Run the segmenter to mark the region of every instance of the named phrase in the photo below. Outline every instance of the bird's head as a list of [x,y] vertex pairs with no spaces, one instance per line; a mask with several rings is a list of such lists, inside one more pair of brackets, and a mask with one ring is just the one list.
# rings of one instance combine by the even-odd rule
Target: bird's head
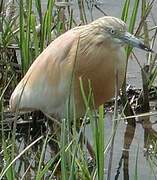
[[126,24],[121,20],[117,18],[109,16],[105,16],[105,17],[99,19],[92,23],[100,24],[99,25],[99,26],[104,33],[106,37],[110,39],[113,43],[114,46],[121,46],[127,44],[133,47],[139,48],[146,51],[151,52],[153,52],[153,50],[146,46],[143,42],[127,31]]

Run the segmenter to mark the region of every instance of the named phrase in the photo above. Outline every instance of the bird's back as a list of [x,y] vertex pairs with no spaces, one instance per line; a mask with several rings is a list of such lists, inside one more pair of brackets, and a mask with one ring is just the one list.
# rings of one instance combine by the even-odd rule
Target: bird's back
[[11,96],[10,101],[10,107],[12,111],[18,110],[23,111],[38,109],[43,111],[49,114],[56,112],[61,111],[63,104],[67,95],[67,90],[73,64],[73,61],[70,59],[74,59],[73,55],[72,55],[71,51],[75,51],[76,47],[75,45],[78,40],[77,34],[69,31],[58,38],[51,43],[37,58],[33,63],[24,77],[17,86]]

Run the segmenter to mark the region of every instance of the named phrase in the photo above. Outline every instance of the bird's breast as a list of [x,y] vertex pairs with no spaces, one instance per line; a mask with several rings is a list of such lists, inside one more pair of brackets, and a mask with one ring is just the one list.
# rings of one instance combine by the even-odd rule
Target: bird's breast
[[80,78],[84,86],[83,87],[83,88],[87,98],[91,87],[92,90],[94,99],[95,107],[97,107],[105,102],[114,96],[115,88],[115,79],[116,69],[118,72],[118,80],[119,88],[120,88],[123,82],[125,76],[126,60],[125,54],[124,50],[120,48],[116,51],[112,52],[104,48],[105,49],[100,49],[98,48],[97,50],[93,51],[90,55],[82,57],[78,57],[81,59],[77,64],[77,70],[75,76],[75,99],[77,99],[77,104],[79,107],[79,111],[81,111],[80,108],[83,110],[84,104],[81,91],[80,90]]

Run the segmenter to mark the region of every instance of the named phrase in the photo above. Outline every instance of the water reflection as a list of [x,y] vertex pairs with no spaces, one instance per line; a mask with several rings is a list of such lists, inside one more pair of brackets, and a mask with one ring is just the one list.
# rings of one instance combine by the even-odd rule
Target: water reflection
[[[134,145],[133,141],[134,139],[137,122],[136,121],[133,117],[132,119],[127,120],[126,127],[124,134],[124,142],[123,146],[122,153],[119,160],[117,169],[115,177],[115,180],[120,179],[121,179],[122,175],[124,180],[132,179],[133,175],[133,171],[129,172],[129,170],[135,167],[135,161],[133,165],[129,160],[130,157],[132,157],[131,150],[130,152],[131,145]],[[156,154],[155,150],[157,150],[156,145],[157,147],[157,134],[156,130],[152,128],[153,122],[152,124],[151,120],[149,116],[143,118],[138,121],[142,126],[144,131],[144,135],[143,139],[144,139],[143,153],[142,158],[146,157],[145,158],[146,160],[150,159],[149,156],[153,156],[151,159],[156,157],[155,154]],[[139,159],[139,157],[136,157],[136,152],[134,156],[134,157]],[[141,164],[140,160],[139,162],[138,160],[138,165]],[[149,177],[149,172],[148,170],[147,174]],[[143,168],[143,171],[145,171],[145,168]],[[138,155],[141,156],[141,155],[142,154]],[[121,176],[119,175],[122,174]],[[147,179],[146,176],[145,178]],[[142,140],[142,137],[141,138]]]
[[123,176],[124,174],[123,178],[126,180],[129,179],[129,150],[134,137],[136,125],[136,120],[133,118],[128,120],[127,121],[126,125],[127,123],[126,129],[124,135],[124,142],[123,146],[122,155],[119,162],[119,165],[116,176],[115,175],[115,180],[117,180],[119,176],[120,172],[120,170],[123,164]]

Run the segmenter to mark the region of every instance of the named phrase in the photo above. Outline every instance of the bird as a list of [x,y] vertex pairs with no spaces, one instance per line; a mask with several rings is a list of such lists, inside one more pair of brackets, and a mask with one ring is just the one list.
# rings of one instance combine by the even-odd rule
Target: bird
[[70,112],[75,112],[78,118],[83,116],[86,112],[86,108],[81,89],[81,82],[82,82],[84,94],[88,96],[91,90],[95,109],[113,97],[115,92],[116,71],[118,74],[118,90],[122,87],[123,82],[125,78],[127,62],[126,59],[127,59],[124,47],[126,44],[149,52],[153,52],[149,47],[145,46],[143,42],[127,31],[127,26],[123,21],[115,17],[109,16],[104,16],[88,24],[72,28],[52,41],[48,46],[36,59],[32,64],[23,78],[16,87],[11,96],[10,101],[10,109],[15,112],[20,111],[25,112],[30,111],[39,110],[48,115],[52,116],[56,116],[60,118],[65,118],[68,104],[71,104],[70,108]]

